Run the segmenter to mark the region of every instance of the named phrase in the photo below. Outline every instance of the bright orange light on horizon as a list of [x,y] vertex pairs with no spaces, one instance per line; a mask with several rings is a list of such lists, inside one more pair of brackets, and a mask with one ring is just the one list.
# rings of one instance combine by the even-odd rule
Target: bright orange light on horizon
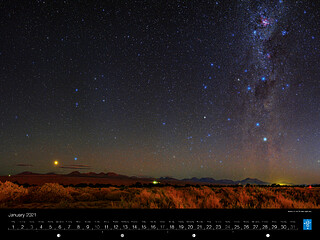
[[60,163],[57,161],[58,160],[54,161],[54,165],[56,166]]

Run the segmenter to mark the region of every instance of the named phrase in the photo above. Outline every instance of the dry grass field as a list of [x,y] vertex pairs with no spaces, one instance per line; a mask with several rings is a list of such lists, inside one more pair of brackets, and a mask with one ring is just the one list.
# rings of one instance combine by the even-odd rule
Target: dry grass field
[[57,183],[47,183],[40,186],[32,186],[24,187],[8,181],[4,182],[0,182],[0,208],[126,208],[157,208],[161,209],[172,208],[208,208],[219,209],[242,208],[246,209],[251,208],[264,209],[273,208],[320,208],[320,188],[290,187],[250,186],[182,186],[177,187],[173,186],[144,186],[100,187],[76,187],[64,186]]

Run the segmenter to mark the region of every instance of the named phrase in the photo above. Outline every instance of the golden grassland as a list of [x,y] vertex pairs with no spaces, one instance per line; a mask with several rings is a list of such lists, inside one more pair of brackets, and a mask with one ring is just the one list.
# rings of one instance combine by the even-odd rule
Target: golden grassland
[[90,187],[65,187],[56,183],[47,183],[40,186],[35,186],[23,187],[8,181],[4,183],[0,181],[0,208],[125,208],[157,208],[161,209],[174,208],[200,208],[223,209],[242,208],[246,209],[251,208],[261,209],[276,208],[320,208],[320,188],[290,187],[243,186],[186,186],[182,187],[166,186],[138,187],[131,186],[117,187],[104,187],[100,188]]

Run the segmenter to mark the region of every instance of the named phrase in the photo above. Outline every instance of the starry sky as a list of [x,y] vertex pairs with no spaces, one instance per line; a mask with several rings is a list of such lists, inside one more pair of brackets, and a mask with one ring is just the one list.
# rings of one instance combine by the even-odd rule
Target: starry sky
[[237,180],[250,177],[272,182],[309,183],[320,183],[320,6],[318,1],[267,0],[263,1],[121,1],[67,1],[19,1],[11,0],[2,2],[0,9],[0,81],[0,175],[15,174],[23,171],[67,173],[73,171],[90,172],[114,172],[131,176],[169,176],[177,178],[202,177]]

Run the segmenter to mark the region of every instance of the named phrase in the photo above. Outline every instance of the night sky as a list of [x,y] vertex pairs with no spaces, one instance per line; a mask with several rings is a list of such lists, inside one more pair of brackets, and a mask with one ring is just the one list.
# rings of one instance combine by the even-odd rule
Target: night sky
[[0,8],[0,165],[0,175],[16,174],[25,171],[67,173],[73,171],[90,172],[114,172],[131,176],[169,176],[177,178],[208,177],[237,180],[250,177],[272,182],[303,183],[320,183],[320,1],[291,1],[287,0],[267,1],[77,1],[2,1]]

